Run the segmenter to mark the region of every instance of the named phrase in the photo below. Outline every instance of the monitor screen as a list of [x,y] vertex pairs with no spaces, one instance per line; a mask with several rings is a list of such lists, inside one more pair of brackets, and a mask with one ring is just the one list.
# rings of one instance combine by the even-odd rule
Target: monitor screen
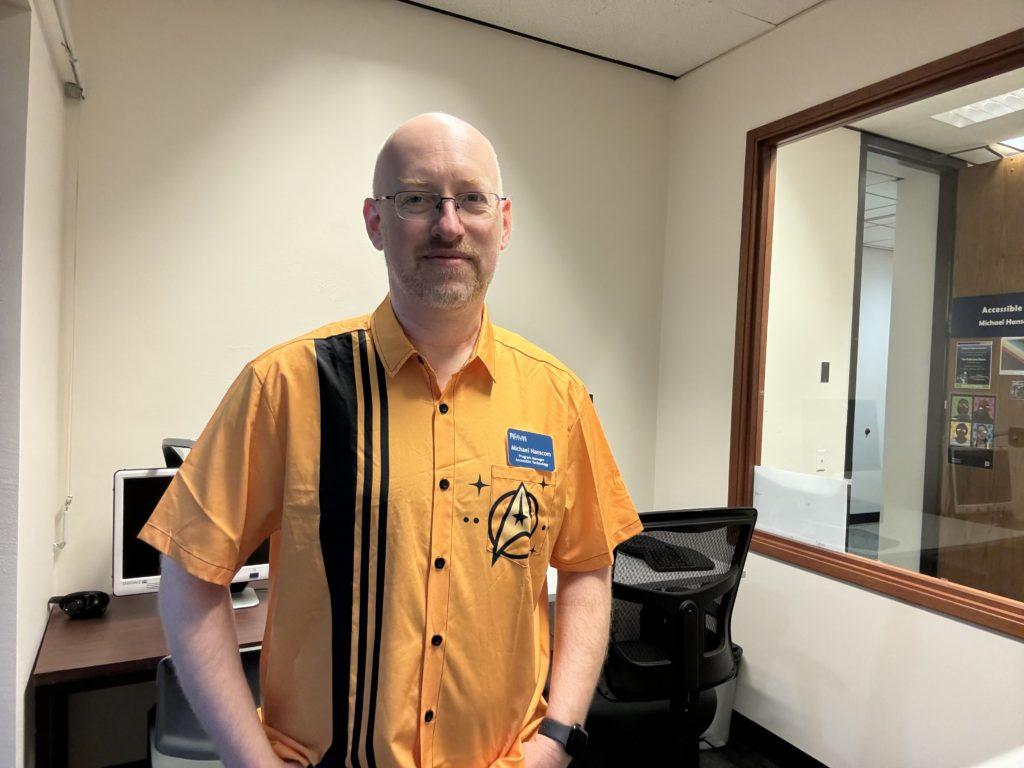
[[[160,553],[150,545],[138,539],[138,535],[170,484],[176,471],[172,469],[149,470],[122,470],[115,475],[115,570],[115,593],[119,593],[117,582],[140,579],[149,580],[159,576],[160,570],[159,563]],[[264,566],[269,563],[269,540],[265,540],[246,560],[245,566]]]

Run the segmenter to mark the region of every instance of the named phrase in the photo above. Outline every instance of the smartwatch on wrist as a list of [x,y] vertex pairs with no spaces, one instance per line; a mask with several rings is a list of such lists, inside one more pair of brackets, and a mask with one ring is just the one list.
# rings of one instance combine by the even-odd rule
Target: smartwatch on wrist
[[560,743],[569,756],[575,758],[581,757],[585,751],[588,741],[588,735],[579,722],[571,726],[550,718],[543,718],[539,729],[540,733]]

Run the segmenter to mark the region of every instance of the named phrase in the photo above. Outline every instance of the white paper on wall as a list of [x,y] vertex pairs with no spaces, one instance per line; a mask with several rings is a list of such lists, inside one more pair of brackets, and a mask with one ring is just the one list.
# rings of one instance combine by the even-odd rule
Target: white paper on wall
[[849,480],[844,479],[755,466],[753,506],[758,510],[757,529],[843,553],[846,548],[847,499]]

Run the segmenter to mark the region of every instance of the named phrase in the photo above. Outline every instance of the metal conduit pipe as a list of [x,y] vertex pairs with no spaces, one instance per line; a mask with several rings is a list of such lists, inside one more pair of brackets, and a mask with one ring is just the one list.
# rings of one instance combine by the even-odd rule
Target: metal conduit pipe
[[79,67],[79,61],[74,52],[74,48],[70,33],[70,28],[65,0],[52,0],[53,6],[55,10],[60,30],[61,40],[61,45],[66,52],[74,81],[65,83],[65,95],[70,98],[84,100],[84,88]]

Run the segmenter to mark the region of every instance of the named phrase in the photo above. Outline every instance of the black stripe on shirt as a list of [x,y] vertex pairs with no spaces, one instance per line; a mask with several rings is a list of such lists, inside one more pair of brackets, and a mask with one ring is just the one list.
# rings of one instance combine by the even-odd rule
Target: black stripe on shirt
[[365,330],[358,330],[358,336],[363,412],[363,475],[360,556],[360,583],[356,697],[350,758],[353,768],[360,768],[359,753],[365,680],[365,667],[368,623],[367,618],[369,591],[370,534],[373,514],[372,494],[374,458],[373,435],[374,422],[373,415],[373,395],[371,385],[366,334]]
[[351,665],[352,591],[357,460],[357,398],[352,333],[314,340],[318,372],[321,424],[319,537],[331,604],[332,630],[331,654],[332,708],[332,742],[319,765],[325,768],[342,768],[348,749],[348,721],[349,677]]
[[375,768],[375,759],[373,749],[373,740],[378,683],[381,641],[383,632],[383,601],[385,589],[385,571],[388,503],[389,468],[389,446],[387,380],[380,356],[376,354],[376,367],[378,390],[378,403],[380,415],[379,448],[379,467],[380,477],[378,507],[378,537],[376,555],[377,563],[375,606],[375,631],[371,677],[369,712],[366,748],[367,758],[370,768]]

